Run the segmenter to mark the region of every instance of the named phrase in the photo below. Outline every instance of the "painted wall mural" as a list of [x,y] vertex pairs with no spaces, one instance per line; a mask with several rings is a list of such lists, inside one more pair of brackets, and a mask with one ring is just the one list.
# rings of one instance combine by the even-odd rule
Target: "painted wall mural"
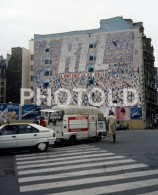
[[[112,102],[116,102],[118,106],[123,106],[123,88],[134,88],[138,93],[138,98],[137,105],[141,105],[141,92],[140,88],[139,65],[138,61],[133,62],[135,58],[139,54],[136,46],[137,38],[134,31],[130,31],[118,32],[106,34],[96,34],[89,36],[88,35],[77,37],[42,39],[35,40],[34,45],[34,90],[40,87],[41,94],[47,94],[47,90],[48,86],[51,90],[52,105],[56,103],[54,95],[57,90],[62,89],[66,89],[70,91],[71,95],[71,104],[77,105],[79,96],[81,100],[81,105],[90,105],[88,94],[93,88],[99,88],[105,95],[103,106],[109,106],[109,101],[108,97],[110,88],[112,91]],[[99,103],[101,100],[101,92],[96,90],[91,95],[94,103]],[[67,101],[68,95],[65,91],[61,91],[58,95],[59,101],[64,104]],[[128,102],[132,102],[134,98],[134,94],[132,92],[128,92]],[[81,92],[74,90],[79,88]],[[42,103],[46,103],[45,99]],[[35,97],[34,101],[36,101]]]

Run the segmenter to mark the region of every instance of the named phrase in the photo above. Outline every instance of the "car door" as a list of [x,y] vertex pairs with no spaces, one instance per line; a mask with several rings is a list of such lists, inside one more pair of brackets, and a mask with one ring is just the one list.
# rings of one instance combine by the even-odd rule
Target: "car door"
[[7,125],[3,127],[0,131],[1,132],[0,135],[0,148],[16,148],[17,146],[17,136],[18,138],[17,131],[17,126],[15,125]]
[[37,145],[36,144],[39,138],[39,130],[32,126],[28,124],[21,124],[19,125],[18,126],[18,147],[25,147]]

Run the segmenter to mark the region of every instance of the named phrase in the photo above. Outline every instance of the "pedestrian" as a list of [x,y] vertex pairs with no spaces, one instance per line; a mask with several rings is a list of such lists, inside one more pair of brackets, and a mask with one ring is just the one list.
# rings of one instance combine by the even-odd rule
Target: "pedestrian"
[[41,117],[40,125],[44,127],[46,127],[46,123],[44,119],[44,117]]
[[39,121],[38,123],[37,116],[33,122],[34,124],[38,124],[39,126]]
[[129,122],[127,122],[127,130],[129,130]]
[[108,132],[107,122],[107,118],[105,117],[104,116],[105,126]]
[[115,115],[114,117],[114,112],[113,111],[109,111],[109,115],[107,119],[107,123],[110,137],[110,143],[115,143],[116,141],[116,125],[117,121]]

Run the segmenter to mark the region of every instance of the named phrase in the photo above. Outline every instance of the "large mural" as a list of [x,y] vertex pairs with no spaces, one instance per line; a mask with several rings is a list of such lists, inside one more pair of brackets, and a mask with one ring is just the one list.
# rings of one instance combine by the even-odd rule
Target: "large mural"
[[[55,94],[58,92],[58,103],[62,104],[66,103],[69,95],[71,94],[71,99],[70,103],[75,105],[79,104],[80,99],[80,105],[88,105],[92,104],[89,100],[90,96],[92,100],[96,105],[101,102],[102,106],[110,106],[108,101],[115,103],[119,106],[123,106],[123,88],[135,89],[138,93],[138,100],[136,104],[137,106],[141,104],[141,96],[139,72],[139,62],[135,60],[134,62],[135,57],[138,56],[138,51],[135,45],[137,41],[137,37],[134,30],[120,32],[99,34],[98,34],[75,37],[40,39],[34,40],[34,90],[40,89],[41,94],[47,94],[47,88],[51,89],[52,104],[56,104]],[[130,90],[127,95],[129,104],[135,98],[133,93]],[[110,89],[112,93],[111,100],[109,97]],[[46,99],[44,99],[42,103],[46,104]],[[71,93],[67,93],[68,90]],[[36,104],[36,98],[34,100]]]

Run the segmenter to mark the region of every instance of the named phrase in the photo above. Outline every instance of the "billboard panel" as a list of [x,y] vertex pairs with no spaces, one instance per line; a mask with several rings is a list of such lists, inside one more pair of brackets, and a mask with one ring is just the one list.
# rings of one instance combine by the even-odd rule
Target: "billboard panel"
[[19,120],[19,105],[17,104],[0,104],[0,120],[3,121],[15,120]]
[[21,120],[34,120],[37,116],[37,118],[41,116],[41,110],[40,112],[41,108],[42,107],[35,105],[25,105],[21,107]]
[[142,108],[140,107],[132,107],[130,112],[130,116],[131,120],[142,120]]
[[130,119],[129,116],[129,108],[125,107],[118,107],[117,110],[117,120],[129,120]]
[[104,112],[104,117],[106,117],[107,118],[109,114],[109,110],[112,110],[114,113],[115,116],[115,107],[109,107],[101,106],[100,109],[103,114]]

